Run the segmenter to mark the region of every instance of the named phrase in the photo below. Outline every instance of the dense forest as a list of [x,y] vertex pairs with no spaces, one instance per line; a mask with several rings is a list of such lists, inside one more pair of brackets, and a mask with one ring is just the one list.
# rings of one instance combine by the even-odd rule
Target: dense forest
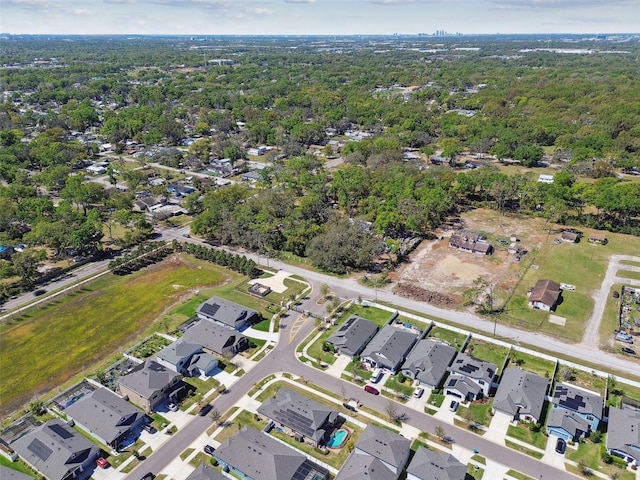
[[[38,278],[44,261],[96,253],[109,244],[127,248],[151,236],[156,218],[134,207],[139,199],[151,196],[182,205],[194,218],[191,231],[218,243],[243,246],[274,256],[284,252],[307,258],[319,268],[338,273],[371,268],[382,255],[392,265],[408,253],[408,238],[427,238],[444,220],[478,204],[510,215],[515,212],[546,216],[551,221],[640,235],[640,73],[638,69],[639,41],[633,38],[622,41],[552,37],[308,37],[55,37],[7,36],[0,39],[0,180],[0,245],[15,248],[0,261],[1,295],[8,295],[7,282],[17,278],[28,286]],[[231,185],[221,186],[213,172],[224,158]],[[177,197],[167,184],[184,183],[188,177],[193,191]],[[100,161],[106,165],[102,176],[88,174],[86,168]],[[253,169],[260,175],[255,183],[242,182],[241,174]],[[539,182],[538,170],[555,174],[552,183]],[[167,182],[150,184],[150,167]],[[265,146],[265,152],[248,155],[248,149]]]

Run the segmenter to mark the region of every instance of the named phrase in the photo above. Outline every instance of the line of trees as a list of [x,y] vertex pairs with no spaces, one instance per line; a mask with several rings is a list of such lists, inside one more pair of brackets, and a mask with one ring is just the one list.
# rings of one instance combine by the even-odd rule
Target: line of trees
[[174,240],[174,248],[180,248],[185,252],[193,255],[199,259],[208,261],[217,265],[223,266],[252,278],[259,276],[261,272],[256,263],[252,260],[243,255],[234,254],[221,249],[211,248],[191,243],[178,244],[178,242]]

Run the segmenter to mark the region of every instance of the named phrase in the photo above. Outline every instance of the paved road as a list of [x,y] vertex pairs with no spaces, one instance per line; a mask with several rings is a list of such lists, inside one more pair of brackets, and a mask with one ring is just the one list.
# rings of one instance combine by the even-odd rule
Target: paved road
[[[313,320],[307,320],[299,332],[295,342],[286,342],[283,338],[272,352],[232,386],[228,393],[219,397],[212,403],[221,413],[233,407],[254,384],[271,374],[286,371],[301,377],[312,383],[330,391],[344,391],[348,397],[358,398],[366,406],[379,412],[384,417],[388,401],[387,397],[365,394],[361,388],[299,362],[295,357],[295,349],[298,342],[310,334],[314,327]],[[404,406],[397,403],[398,413],[405,413],[408,423],[422,431],[433,433],[437,426],[441,426],[447,435],[456,443],[470,450],[477,449],[484,456],[492,460],[537,478],[541,475],[545,478],[560,480],[575,480],[575,476],[543,463],[533,458],[487,440],[480,436]],[[148,471],[159,473],[190,444],[211,426],[212,419],[197,417],[192,422],[182,429],[152,455],[128,475],[127,479],[139,479]],[[302,307],[313,311],[322,309],[313,300],[309,300]]]

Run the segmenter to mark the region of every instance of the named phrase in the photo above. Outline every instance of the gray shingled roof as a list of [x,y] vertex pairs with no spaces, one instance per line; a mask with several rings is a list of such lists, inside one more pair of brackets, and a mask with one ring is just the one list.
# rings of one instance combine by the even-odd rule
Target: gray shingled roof
[[449,453],[439,453],[420,446],[411,461],[406,471],[421,480],[465,480],[466,476],[467,466],[462,463]]
[[259,413],[319,443],[323,442],[327,433],[325,429],[326,424],[333,424],[337,418],[338,413],[311,399],[284,387],[278,390],[275,398],[269,398],[257,409]]
[[492,363],[483,361],[476,359],[471,356],[464,353],[458,353],[453,363],[449,368],[451,372],[472,378],[484,380],[486,383],[490,384],[493,380],[497,370],[497,366]]
[[609,410],[606,446],[609,449],[614,449],[623,452],[636,459],[636,461],[640,460],[640,412],[636,410],[626,409],[621,409],[611,406]]
[[547,428],[559,428],[563,429],[573,437],[577,437],[580,432],[587,432],[589,428],[589,424],[585,419],[575,412],[553,407],[547,419]]
[[195,342],[191,342],[184,338],[180,338],[157,352],[156,357],[172,365],[177,365],[182,360],[202,351],[202,344]]
[[221,473],[215,469],[202,463],[185,479],[188,480],[227,480],[227,478]]
[[228,326],[234,330],[241,324],[255,316],[257,316],[257,312],[251,309],[219,297],[212,297],[199,306],[196,312],[198,317],[212,320]]
[[524,415],[530,415],[536,419],[540,419],[548,385],[548,379],[538,375],[515,368],[507,368],[504,372],[494,399],[493,408],[498,411],[503,412],[513,417],[517,414]]
[[148,399],[152,397],[154,393],[161,390],[171,383],[175,377],[180,377],[181,375],[168,369],[164,366],[154,361],[147,361],[141,367],[126,375],[118,378],[117,383],[122,385],[135,392],[144,398]]
[[12,448],[28,463],[50,480],[58,480],[65,477],[78,468],[86,461],[97,458],[100,452],[99,448],[66,424],[61,420],[55,419],[47,422],[41,426],[23,436],[11,444]]
[[23,473],[14,469],[0,465],[0,478],[3,480],[33,480],[34,477]]
[[110,444],[128,432],[135,423],[146,415],[143,411],[106,388],[100,388],[85,396],[65,409],[64,413],[93,433]]
[[199,343],[205,348],[210,351],[221,355],[226,351],[232,349],[242,342],[246,342],[246,337],[242,334],[209,320],[202,319],[188,326],[183,333],[183,339],[193,342]]
[[439,384],[456,354],[456,350],[448,345],[432,339],[423,339],[417,343],[407,357],[402,369],[413,372],[414,376],[422,383],[433,386],[437,386]]
[[603,398],[596,393],[581,389],[570,384],[560,383],[555,386],[552,402],[569,410],[575,411],[582,414],[590,414],[596,416],[598,419],[602,419],[603,407]]
[[306,457],[295,450],[283,444],[266,434],[245,426],[234,436],[226,440],[222,444],[215,452],[214,456],[220,461],[232,466],[237,470],[256,480],[291,480],[299,478],[301,472],[312,470],[317,471],[320,478],[326,478],[329,471],[306,459]]
[[327,340],[343,353],[353,356],[358,355],[365,346],[368,340],[378,330],[378,326],[372,321],[353,315],[348,318]]
[[334,480],[397,480],[400,475],[393,472],[377,458],[368,455],[360,454],[353,452],[347,459],[336,476]]
[[456,390],[461,393],[462,393],[465,399],[469,397],[469,393],[474,398],[478,397],[478,396],[482,391],[481,387],[470,379],[468,377],[457,374],[451,374],[447,380],[445,386],[446,389]]
[[391,325],[386,325],[380,330],[366,347],[360,356],[363,358],[370,358],[377,363],[396,371],[417,339],[417,336],[411,332],[397,328]]
[[391,431],[369,424],[363,431],[355,445],[356,449],[373,456],[395,467],[400,471],[403,469],[407,460],[411,442],[407,439]]

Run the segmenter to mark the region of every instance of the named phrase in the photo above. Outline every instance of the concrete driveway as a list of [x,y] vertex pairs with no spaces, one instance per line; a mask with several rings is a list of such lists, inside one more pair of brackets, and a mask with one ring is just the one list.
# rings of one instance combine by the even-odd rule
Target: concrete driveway
[[506,435],[508,428],[511,423],[512,418],[509,416],[501,412],[496,412],[492,419],[489,427],[486,432],[483,436],[488,439],[497,443],[504,445],[504,439]]

